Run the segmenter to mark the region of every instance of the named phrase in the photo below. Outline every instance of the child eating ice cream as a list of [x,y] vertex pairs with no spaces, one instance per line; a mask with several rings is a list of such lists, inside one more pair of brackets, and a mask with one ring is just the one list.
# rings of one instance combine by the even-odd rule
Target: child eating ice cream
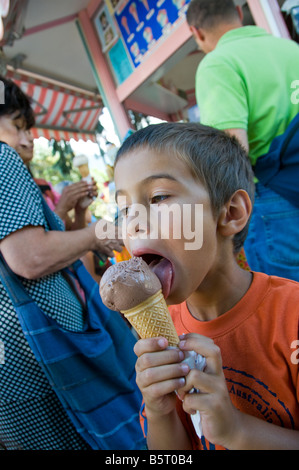
[[[296,282],[241,269],[235,258],[244,243],[252,209],[254,189],[251,167],[245,151],[235,139],[218,130],[196,124],[162,123],[139,130],[125,141],[118,153],[115,165],[116,199],[125,224],[124,244],[132,256],[142,257],[151,267],[160,280],[167,303],[178,333],[182,337],[178,349],[168,349],[167,341],[164,337],[141,339],[135,345],[137,382],[145,400],[142,415],[146,415],[148,449],[299,449],[299,404],[298,351],[299,286]],[[180,208],[183,215],[189,210],[190,232],[195,234],[195,207],[202,207],[202,244],[189,249],[184,217],[169,217],[169,237],[153,235],[152,214],[160,211],[162,219],[172,212],[164,210],[173,206]],[[203,372],[195,369],[190,370],[183,360],[185,351],[191,350],[205,357],[206,366]],[[203,439],[198,438],[191,423],[190,415],[198,411],[201,415]],[[142,207],[142,215],[136,216],[136,207]],[[181,237],[172,236],[181,228]],[[194,388],[200,392],[195,394],[187,393]]]

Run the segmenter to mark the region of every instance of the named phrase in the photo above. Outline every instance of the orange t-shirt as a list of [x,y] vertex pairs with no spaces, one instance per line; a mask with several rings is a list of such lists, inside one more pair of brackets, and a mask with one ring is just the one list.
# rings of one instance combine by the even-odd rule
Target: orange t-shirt
[[[290,429],[299,430],[299,313],[299,283],[260,273],[253,273],[253,282],[244,297],[230,310],[218,318],[211,321],[203,322],[195,319],[188,310],[186,303],[169,307],[174,323],[179,334],[192,332],[211,337],[220,348],[222,356],[224,373],[232,402],[237,408],[246,413],[275,424]],[[195,449],[223,449],[223,447],[212,445],[203,438],[199,440],[195,433],[189,416],[184,413],[178,400],[178,412],[191,438]]]

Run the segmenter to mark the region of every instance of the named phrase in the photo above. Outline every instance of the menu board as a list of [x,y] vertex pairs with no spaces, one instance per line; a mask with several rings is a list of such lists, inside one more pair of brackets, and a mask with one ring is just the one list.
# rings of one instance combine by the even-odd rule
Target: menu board
[[145,57],[162,37],[166,37],[177,23],[184,19],[190,0],[126,0],[118,2],[115,6],[114,16],[122,35],[125,44],[135,67],[137,67],[141,64]]

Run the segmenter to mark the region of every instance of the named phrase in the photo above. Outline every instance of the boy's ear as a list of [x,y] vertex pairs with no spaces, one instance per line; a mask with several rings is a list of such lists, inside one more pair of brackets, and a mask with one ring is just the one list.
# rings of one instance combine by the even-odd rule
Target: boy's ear
[[227,237],[232,236],[240,232],[244,228],[247,223],[251,213],[252,208],[252,204],[250,198],[248,194],[245,190],[240,189],[235,192],[230,199],[224,206],[221,210],[218,219],[218,232],[222,235]]
[[204,34],[202,30],[203,29],[196,28],[195,26],[191,25],[190,24],[189,28],[192,34],[196,41],[198,38],[201,41],[203,41],[205,38]]

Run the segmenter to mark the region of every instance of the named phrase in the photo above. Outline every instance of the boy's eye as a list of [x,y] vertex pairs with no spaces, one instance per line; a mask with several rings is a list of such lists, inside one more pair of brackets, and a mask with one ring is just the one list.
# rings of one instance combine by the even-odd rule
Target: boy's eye
[[162,201],[163,201],[169,197],[169,195],[165,195],[167,194],[163,195],[156,195],[151,198],[150,203],[152,204],[156,204]]

